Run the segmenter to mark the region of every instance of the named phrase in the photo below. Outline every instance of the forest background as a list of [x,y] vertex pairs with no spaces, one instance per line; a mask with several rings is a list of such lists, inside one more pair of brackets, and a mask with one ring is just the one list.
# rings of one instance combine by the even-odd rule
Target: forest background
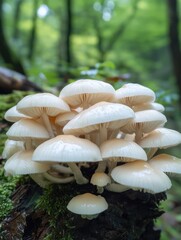
[[[64,0],[60,1],[40,0],[0,0],[0,65],[23,74],[28,79],[45,91],[50,91],[56,93],[67,83],[81,78],[101,79],[112,84],[117,88],[128,82],[140,83],[153,89],[156,93],[158,102],[162,103],[166,108],[166,113],[168,120],[168,127],[181,131],[180,121],[181,117],[181,56],[180,43],[181,27],[180,22],[181,0],[154,0],[150,1],[142,0]],[[172,189],[168,194],[168,199],[164,205],[164,209],[168,212],[163,215],[158,225],[163,229],[162,240],[180,239],[181,209],[180,179],[176,178]],[[178,157],[181,157],[181,152],[178,147],[171,151]],[[0,82],[0,90],[3,95],[4,91]]]

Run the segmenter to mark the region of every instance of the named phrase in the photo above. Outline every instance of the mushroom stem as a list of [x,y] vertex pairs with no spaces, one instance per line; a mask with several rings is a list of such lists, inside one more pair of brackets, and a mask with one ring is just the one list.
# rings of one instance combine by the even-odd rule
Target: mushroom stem
[[28,152],[28,150],[32,150],[32,140],[30,139],[26,139],[25,144],[25,148]]
[[[102,127],[100,128],[99,137],[99,146],[105,141],[107,140],[107,129]],[[97,168],[95,172],[105,172],[107,166],[107,162],[105,161],[100,161]]]
[[53,183],[64,183],[62,184],[67,183],[74,181],[76,179],[74,177],[70,177],[62,178],[55,177],[50,174],[46,172],[47,173],[43,173],[43,176],[48,180]]
[[110,175],[112,170],[117,166],[117,162],[115,161],[108,160],[107,166],[108,164],[108,169],[109,171],[108,170],[108,175]]
[[148,160],[149,160],[153,157],[156,152],[157,152],[158,148],[150,148],[148,152],[147,153]]
[[80,169],[75,163],[71,162],[69,163],[67,163],[70,168],[71,169],[73,173],[77,184],[86,184],[88,183],[88,179],[85,178],[82,173]]
[[55,137],[54,136],[54,133],[49,119],[48,115],[44,112],[41,116],[42,119],[44,124],[45,124],[45,126],[47,129],[51,138]]
[[29,175],[33,180],[33,181],[37,183],[40,187],[44,188],[48,187],[51,183],[51,182],[44,178],[43,174],[31,174]]
[[116,129],[112,131],[111,130],[108,136],[108,139],[111,139],[116,138],[120,130],[118,129]]
[[141,139],[143,135],[143,133],[141,129],[136,129],[135,136],[135,142],[138,143]]
[[52,165],[51,168],[56,171],[61,173],[72,174],[73,173],[71,169],[69,167],[65,167],[65,166],[58,164],[54,164],[56,165]]

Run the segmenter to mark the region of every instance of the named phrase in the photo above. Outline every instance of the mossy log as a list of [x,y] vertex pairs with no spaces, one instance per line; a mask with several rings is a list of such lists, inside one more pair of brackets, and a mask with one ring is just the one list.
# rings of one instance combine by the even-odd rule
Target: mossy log
[[156,194],[156,195],[131,190],[121,193],[115,193],[106,191],[102,194],[105,198],[109,205],[109,209],[102,213],[96,218],[92,220],[83,219],[78,215],[69,212],[66,207],[72,197],[87,192],[96,194],[96,188],[89,184],[83,185],[72,184],[62,185],[53,185],[46,189],[44,191],[31,181],[30,182],[19,186],[11,197],[14,203],[14,208],[10,214],[1,222],[0,239],[4,239],[11,240],[15,239],[32,240],[40,240],[44,239],[49,240],[84,240],[98,240],[102,239],[107,240],[160,240],[160,230],[156,230],[154,227],[154,221],[164,212],[158,208],[160,201],[167,199],[165,193]]
[[0,67],[0,92],[1,94],[10,93],[14,90],[31,91],[36,91],[41,92],[43,91],[41,87],[40,87],[34,83],[28,80],[27,77],[22,74],[16,72],[12,70],[2,67]]

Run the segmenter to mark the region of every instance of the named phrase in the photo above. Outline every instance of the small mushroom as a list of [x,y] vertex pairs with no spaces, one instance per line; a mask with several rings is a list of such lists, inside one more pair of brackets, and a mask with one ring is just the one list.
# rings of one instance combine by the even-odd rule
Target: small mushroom
[[15,106],[11,108],[5,113],[4,117],[7,121],[12,122],[16,122],[24,118],[30,118],[30,117],[17,111],[16,106]]
[[6,140],[4,149],[2,155],[3,158],[6,159],[10,158],[13,155],[17,152],[23,150],[25,150],[24,145],[25,144],[21,141],[8,140],[10,139]]
[[132,189],[137,190],[143,190],[144,192],[148,192],[153,194],[162,192],[168,190],[171,186],[171,182],[167,175],[160,171],[151,167],[147,162],[141,161],[136,161],[132,162],[126,163],[113,169],[111,175],[114,181],[120,184],[122,184]]
[[68,204],[67,207],[68,210],[76,214],[82,215],[81,216],[82,218],[86,218],[89,220],[91,220],[97,217],[101,212],[105,211],[108,207],[108,205],[104,197],[103,197],[99,195],[97,196],[93,194],[89,193],[85,193],[85,194],[78,195],[72,198]]
[[49,139],[49,134],[45,127],[43,126],[39,123],[32,119],[21,119],[12,125],[9,129],[6,134],[7,134],[8,138],[12,140],[23,141],[25,142],[25,146],[26,150],[31,150],[32,148],[32,140],[44,140]]
[[120,129],[125,133],[129,133],[130,134],[135,133],[135,141],[138,142],[142,137],[143,133],[148,133],[154,130],[159,127],[163,126],[167,121],[166,117],[161,113],[155,110],[144,110],[135,113],[135,118],[133,119],[127,124]]
[[17,105],[17,110],[20,112],[33,118],[41,118],[49,133],[50,137],[54,137],[54,133],[50,122],[49,117],[54,117],[58,115],[60,113],[69,112],[70,110],[69,106],[61,99],[60,98],[49,93],[38,93],[36,94],[30,95],[23,98]]
[[33,161],[32,160],[33,151],[31,150],[29,151],[20,151],[16,153],[7,160],[4,167],[5,171],[7,175],[21,175],[30,174],[41,173],[45,172],[50,169],[50,164],[44,163],[45,164],[35,162]]
[[141,147],[150,149],[147,155],[148,155],[148,159],[152,158],[158,148],[165,149],[170,147],[175,146],[181,143],[181,134],[178,132],[177,131],[166,128],[158,128],[144,136],[138,143]]
[[102,193],[104,191],[104,187],[111,183],[111,178],[105,173],[101,172],[97,172],[93,174],[90,181],[91,183],[92,184],[97,186],[97,191],[98,193]]
[[165,109],[163,105],[159,103],[154,102],[152,103],[145,103],[138,105],[134,106],[133,109],[135,112],[146,110],[155,110],[159,112],[164,112]]
[[60,98],[67,102],[72,108],[83,107],[81,108],[85,109],[93,105],[98,102],[103,101],[110,101],[113,99],[115,92],[114,88],[109,84],[102,81],[86,79],[82,79],[74,82],[64,87],[60,93]]
[[180,175],[181,175],[181,159],[178,158],[170,155],[168,154],[160,154],[149,160],[149,164],[154,168],[164,172],[170,175],[175,175],[173,176]]
[[115,101],[132,107],[133,106],[138,105],[144,103],[149,103],[154,101],[155,99],[155,93],[150,89],[146,87],[139,84],[133,83],[127,83],[129,84],[124,84],[120,89],[116,90],[115,99]]

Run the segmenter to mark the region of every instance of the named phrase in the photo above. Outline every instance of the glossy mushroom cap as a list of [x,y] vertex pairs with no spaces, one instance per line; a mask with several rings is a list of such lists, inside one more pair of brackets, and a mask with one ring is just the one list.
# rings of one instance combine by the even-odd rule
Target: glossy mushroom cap
[[36,94],[27,96],[22,99],[17,105],[17,110],[24,114],[25,114],[34,118],[40,117],[44,111],[48,116],[57,116],[59,113],[64,112],[69,112],[70,110],[69,106],[61,99],[58,97],[52,94],[48,93],[38,93]]
[[7,121],[12,122],[16,122],[22,119],[23,118],[28,118],[30,117],[26,115],[21,113],[18,111],[17,112],[16,106],[15,106],[11,108],[5,113],[4,117]]
[[104,211],[108,208],[108,205],[105,199],[101,195],[97,196],[93,194],[89,193],[85,193],[85,194],[78,195],[72,198],[68,204],[67,206],[68,210],[76,214],[91,216],[91,215],[96,216],[100,213]]
[[154,130],[159,127],[164,125],[167,121],[166,117],[161,113],[155,110],[142,110],[144,111],[139,111],[135,113],[135,118],[133,119],[126,125],[121,129],[123,132],[131,134],[139,130],[143,132],[144,133],[148,133]]
[[60,97],[69,104],[72,108],[83,107],[84,109],[89,107],[89,106],[93,105],[98,102],[103,101],[109,101],[113,99],[115,92],[114,88],[109,84],[102,81],[86,79],[81,79],[83,80],[78,80],[64,87],[60,93]]
[[9,139],[16,140],[24,141],[25,140],[28,138],[33,139],[49,139],[49,134],[45,127],[39,123],[31,119],[22,119],[12,125],[7,132],[7,135]]
[[173,146],[175,146],[181,143],[181,134],[178,132],[177,131],[166,128],[159,128],[155,130],[144,136],[138,143],[141,147],[146,148],[167,148]]
[[71,162],[94,162],[101,161],[102,159],[99,148],[93,143],[91,141],[84,139],[79,138],[71,135],[60,135],[47,141],[38,146],[34,152],[33,156],[33,160],[43,162],[62,162],[66,163]]
[[49,170],[50,169],[50,165],[46,164],[47,163],[43,164],[32,161],[32,157],[33,151],[21,151],[16,153],[6,161],[4,168],[6,172],[6,174],[11,175],[19,175],[32,174],[45,172]]
[[105,173],[101,172],[97,172],[93,174],[91,178],[91,184],[95,185],[99,187],[103,187],[106,186],[106,185],[111,183],[111,178]]
[[145,152],[139,145],[134,142],[127,141],[122,139],[110,139],[112,140],[108,140],[101,144],[100,148],[103,160],[104,159],[109,159],[113,161],[117,161],[126,162],[134,161],[139,159],[140,160],[147,161],[147,156]]
[[133,106],[144,103],[149,102],[153,102],[155,99],[155,93],[150,89],[139,84],[130,83],[123,85],[121,88],[116,91],[116,94],[115,101],[129,106]]
[[80,113],[74,118],[66,124],[63,130],[64,134],[78,134],[78,135],[92,132],[100,129],[100,123],[102,128],[103,127],[104,127],[112,129],[118,129],[122,126],[126,124],[128,121],[134,117],[134,113],[133,110],[126,106],[121,104],[104,102],[100,102],[85,110]]
[[149,164],[154,168],[164,172],[167,173],[175,175],[180,175],[181,173],[181,159],[178,158],[167,154],[160,154],[154,157],[150,160],[149,159]]
[[139,189],[153,194],[162,192],[168,190],[171,186],[171,182],[167,175],[162,172],[151,167],[147,162],[139,161],[133,161],[135,162],[130,162],[114,168],[111,174],[112,177],[115,182],[122,184],[129,187],[133,189],[139,190]]

